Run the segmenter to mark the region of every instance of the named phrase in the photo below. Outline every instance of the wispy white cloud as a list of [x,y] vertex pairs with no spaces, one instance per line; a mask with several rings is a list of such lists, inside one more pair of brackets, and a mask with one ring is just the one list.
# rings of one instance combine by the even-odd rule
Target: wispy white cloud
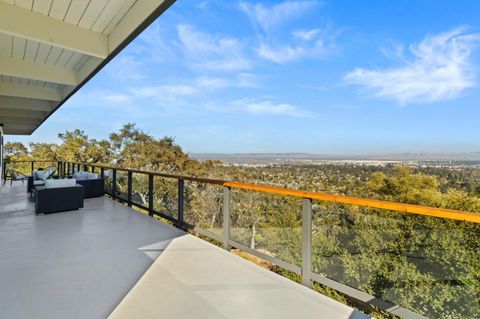
[[331,28],[326,25],[323,29],[317,28],[291,31],[290,38],[286,37],[282,29],[280,38],[277,31],[283,26],[292,27],[287,22],[311,12],[314,8],[319,7],[320,2],[311,0],[296,1],[288,0],[283,2],[271,5],[267,5],[262,3],[253,4],[245,2],[240,2],[239,7],[252,21],[255,26],[259,26],[264,32],[258,32],[259,43],[255,50],[259,57],[279,64],[283,64],[304,58],[323,58],[330,51],[336,32],[332,32]]
[[405,57],[405,45],[396,41],[392,39],[388,40],[388,45],[380,48],[380,50],[384,56],[393,61],[404,63],[408,63],[408,61]]
[[182,96],[194,96],[207,94],[215,91],[232,88],[255,88],[259,86],[258,80],[256,75],[248,73],[240,73],[234,76],[227,77],[200,76],[192,80],[186,79],[178,80],[174,83],[155,85],[147,85],[131,89],[130,92],[133,96],[140,98],[163,98],[170,97],[172,98]]
[[196,68],[220,71],[229,71],[249,69],[251,65],[250,61],[245,57],[242,44],[238,39],[231,37],[225,37],[202,32],[189,25],[179,25],[177,29],[181,47],[185,54],[186,63],[190,64]]
[[87,89],[81,91],[74,95],[70,108],[75,109],[95,108],[96,110],[103,109],[108,111],[113,110],[122,114],[128,114],[135,117],[138,115],[143,114],[143,109],[132,96],[129,92],[121,92],[104,89]]
[[[358,68],[347,74],[344,78],[346,83],[359,85],[374,93],[374,96],[390,98],[402,104],[414,102],[435,102],[455,98],[465,90],[476,85],[475,80],[475,69],[470,60],[472,52],[480,40],[480,33],[467,33],[465,28],[456,28],[454,30],[436,35],[429,35],[420,43],[410,45],[409,50],[410,56],[402,58],[402,65],[397,67],[375,70]],[[395,50],[397,56],[403,52],[400,45]]]
[[200,2],[196,5],[197,8],[202,9],[202,10],[207,8],[210,3],[210,1],[209,0],[205,0]]
[[136,97],[143,98],[154,97],[177,96],[185,96],[194,95],[198,92],[197,88],[189,85],[176,84],[176,85],[171,84],[167,85],[150,86],[150,85],[132,89],[130,92]]
[[315,41],[299,43],[292,45],[270,45],[264,42],[263,41],[256,50],[259,57],[279,64],[283,64],[304,58],[308,58],[317,59],[325,57],[330,52],[330,48],[326,47],[322,39],[316,39]]
[[111,94],[99,95],[99,96],[106,101],[110,102],[119,103],[126,103],[131,102],[130,96],[125,94],[119,93],[113,93],[115,94]]
[[128,46],[123,53],[119,55],[109,63],[108,67],[106,68],[113,78],[121,80],[128,83],[137,82],[148,79],[151,75],[149,71],[153,66],[157,67],[163,64],[170,64],[179,62],[177,49],[174,44],[174,41],[166,30],[158,23],[154,23],[139,35],[134,45]]
[[222,77],[202,76],[198,77],[193,81],[193,85],[194,85],[200,89],[205,89],[210,91],[215,90],[225,89],[232,88],[256,88],[260,86],[259,79],[255,74],[247,73],[240,73],[232,77]]
[[292,33],[294,36],[294,37],[307,41],[311,40],[318,35],[321,31],[320,29],[312,29],[310,30],[301,30],[295,31]]
[[310,112],[302,109],[294,105],[283,103],[277,103],[267,100],[261,101],[254,99],[249,98],[245,98],[232,102],[231,105],[232,107],[237,110],[256,115],[273,115],[286,116],[297,117],[302,118],[311,117],[314,115]]
[[291,44],[285,45],[271,44],[272,40],[267,44],[268,38],[263,41],[256,50],[259,57],[279,64],[283,64],[304,58],[317,59],[325,58],[329,54],[334,51],[335,47],[333,43],[336,35],[328,29],[323,30],[319,29],[304,30],[300,30],[292,32],[293,38]]
[[134,55],[129,54],[119,55],[119,56],[112,60],[107,69],[107,73],[108,72],[112,78],[125,82],[137,82],[146,79],[145,73],[143,70],[143,61],[140,60]]
[[262,3],[253,4],[243,1],[239,3],[239,7],[252,21],[255,25],[259,25],[263,30],[267,32],[273,28],[278,26],[288,21],[298,17],[320,3],[317,1],[293,1],[289,0],[269,6]]
[[281,64],[292,61],[298,59],[305,54],[305,48],[298,46],[299,47],[285,46],[281,46],[273,47],[268,45],[264,43],[261,43],[257,50],[257,54],[261,57],[279,64]]
[[141,33],[135,46],[130,46],[131,50],[136,50],[136,57],[148,62],[144,64],[151,63],[159,64],[170,63],[176,59],[176,53],[171,40],[168,36],[168,32],[163,29],[159,23],[155,23]]

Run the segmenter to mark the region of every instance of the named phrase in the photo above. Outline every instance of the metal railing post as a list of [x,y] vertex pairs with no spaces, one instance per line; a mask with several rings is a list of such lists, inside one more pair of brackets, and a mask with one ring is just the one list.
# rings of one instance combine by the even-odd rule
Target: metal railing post
[[127,176],[127,203],[130,208],[132,205],[132,172],[130,171],[128,171]]
[[230,250],[230,234],[231,212],[231,188],[229,187],[224,187],[223,190],[223,239],[224,249],[226,250]]
[[182,227],[184,223],[184,180],[182,179],[178,179],[178,209],[177,213],[178,227]]
[[112,172],[112,197],[115,198],[116,198],[116,169],[113,169]]
[[311,288],[312,286],[311,274],[312,268],[312,200],[304,197],[302,205],[302,283],[303,285]]
[[148,192],[149,196],[148,207],[149,216],[153,217],[154,207],[153,203],[154,203],[153,199],[154,199],[153,187],[154,177],[152,174],[149,174],[148,177]]
[[3,182],[5,183],[7,175],[6,173],[7,171],[7,165],[11,164],[10,163],[10,161],[5,160],[3,164],[2,170],[4,171],[2,171],[3,177]]
[[6,161],[3,163],[2,172],[3,181],[5,181],[6,175],[6,169],[7,163]]

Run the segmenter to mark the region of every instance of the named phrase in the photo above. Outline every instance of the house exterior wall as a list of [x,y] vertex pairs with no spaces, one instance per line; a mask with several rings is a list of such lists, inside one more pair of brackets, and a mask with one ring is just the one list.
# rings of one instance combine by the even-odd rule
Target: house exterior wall
[[3,171],[4,173],[4,162],[3,164],[4,159],[3,146],[4,142],[3,131],[3,127],[4,126],[0,125],[0,181],[2,186],[3,184],[3,180],[4,176]]

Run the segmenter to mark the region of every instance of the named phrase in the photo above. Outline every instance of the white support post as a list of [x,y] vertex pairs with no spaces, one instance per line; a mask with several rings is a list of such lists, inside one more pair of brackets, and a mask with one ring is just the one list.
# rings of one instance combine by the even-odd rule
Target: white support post
[[230,250],[230,234],[231,212],[231,189],[228,187],[224,187],[223,190],[223,239],[224,249],[226,250]]
[[304,197],[302,205],[302,284],[308,287],[312,287],[311,273],[312,269],[312,200]]

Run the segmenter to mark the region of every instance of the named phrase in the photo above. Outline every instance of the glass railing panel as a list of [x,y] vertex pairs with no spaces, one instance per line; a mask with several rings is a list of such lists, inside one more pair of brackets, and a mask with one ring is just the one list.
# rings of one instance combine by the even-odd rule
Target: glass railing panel
[[184,221],[189,224],[219,235],[223,234],[223,188],[218,185],[208,184],[188,181],[184,181]]
[[139,205],[143,207],[148,208],[149,195],[148,184],[148,175],[139,173],[132,173],[132,203]]
[[154,176],[153,183],[153,205],[154,211],[158,212],[176,219],[177,218],[178,196],[177,191],[178,187],[178,183],[176,179],[159,177],[160,176]]
[[113,171],[110,169],[105,169],[104,172],[104,185],[105,193],[112,195],[113,177]]
[[77,166],[72,164],[70,166],[69,176],[71,176],[76,172],[77,168]]
[[235,241],[265,254],[287,262],[294,265],[301,266],[302,240],[302,199],[300,198],[249,191],[236,189],[232,189],[231,209],[231,238]]
[[479,253],[480,245],[480,225],[471,223],[363,207],[314,201],[313,210],[313,240],[312,247],[313,271],[336,281],[430,318],[480,318],[480,281],[478,275],[480,271]]
[[78,170],[77,165],[73,164],[71,164],[70,167],[70,175],[72,175]]
[[115,195],[120,199],[127,201],[128,199],[128,173],[125,171],[116,170],[116,191]]

